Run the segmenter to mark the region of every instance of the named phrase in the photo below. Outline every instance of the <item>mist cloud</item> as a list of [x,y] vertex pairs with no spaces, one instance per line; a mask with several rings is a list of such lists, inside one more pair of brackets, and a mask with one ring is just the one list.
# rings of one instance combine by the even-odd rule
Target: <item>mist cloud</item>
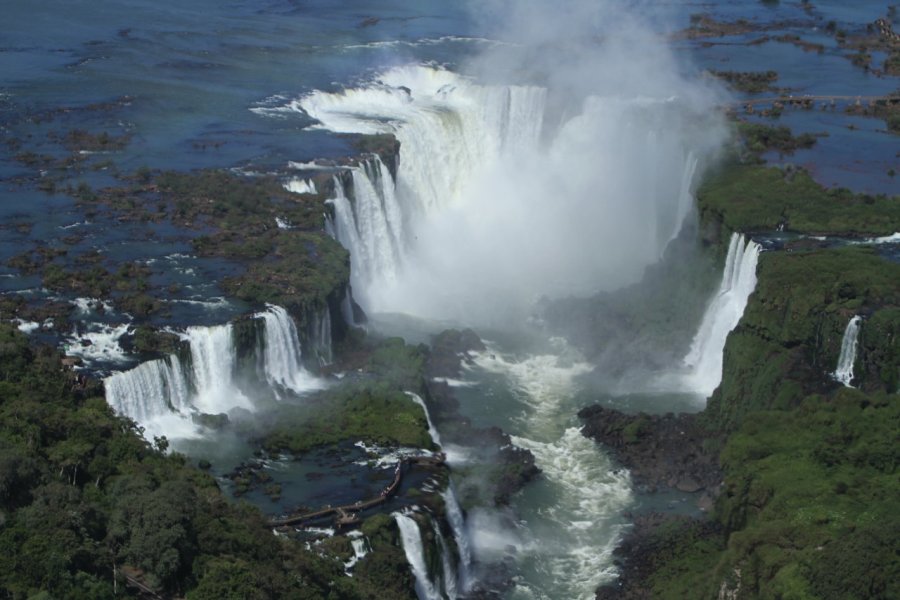
[[399,267],[385,277],[375,273],[355,284],[368,310],[404,312],[477,324],[519,321],[536,299],[614,289],[637,280],[646,266],[657,261],[691,209],[693,186],[726,137],[725,127],[712,108],[723,99],[720,91],[690,76],[690,68],[675,57],[661,36],[647,26],[646,5],[608,2],[491,2],[480,5],[475,18],[494,24],[491,37],[503,41],[459,68],[465,77],[430,67],[409,67],[389,70],[368,88],[306,99],[304,110],[333,130],[395,133],[402,144],[397,193],[403,213],[404,237]]

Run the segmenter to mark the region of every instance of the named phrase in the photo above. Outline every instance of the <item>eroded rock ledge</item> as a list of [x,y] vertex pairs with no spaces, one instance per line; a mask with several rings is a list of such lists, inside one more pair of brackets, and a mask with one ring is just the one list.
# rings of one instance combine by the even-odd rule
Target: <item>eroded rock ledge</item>
[[595,405],[584,408],[577,414],[585,423],[583,434],[612,450],[617,460],[630,471],[638,491],[651,493],[663,488],[671,488],[682,492],[698,494],[698,506],[705,511],[711,508],[722,481],[722,472],[718,464],[715,439],[701,424],[698,414],[681,414],[650,415],[642,413],[632,415]]

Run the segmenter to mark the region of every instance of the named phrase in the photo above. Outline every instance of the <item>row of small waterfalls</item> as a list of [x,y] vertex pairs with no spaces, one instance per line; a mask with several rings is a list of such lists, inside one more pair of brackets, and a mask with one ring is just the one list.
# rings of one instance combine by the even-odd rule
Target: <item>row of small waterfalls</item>
[[[193,437],[201,434],[202,415],[226,415],[236,410],[254,411],[258,403],[278,399],[287,394],[300,394],[322,387],[322,383],[304,366],[300,339],[294,319],[280,306],[270,305],[264,310],[239,321],[213,326],[195,326],[178,333],[181,343],[180,351],[159,359],[147,361],[130,370],[114,374],[105,380],[106,398],[117,413],[132,418],[142,426],[148,436]],[[327,308],[310,323],[310,344],[321,361],[331,361],[331,335]]]

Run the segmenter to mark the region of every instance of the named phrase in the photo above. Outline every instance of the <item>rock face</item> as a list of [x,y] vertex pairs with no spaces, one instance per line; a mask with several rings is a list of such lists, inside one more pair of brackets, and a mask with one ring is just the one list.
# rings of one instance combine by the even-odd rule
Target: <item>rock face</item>
[[582,434],[611,449],[619,461],[631,471],[633,478],[640,491],[653,492],[660,488],[671,488],[687,493],[704,492],[700,500],[702,509],[709,507],[717,493],[723,477],[715,453],[707,449],[713,446],[711,435],[702,425],[697,415],[685,414],[648,415],[643,413],[631,415],[598,406],[591,406],[581,410],[578,416],[586,422]]
[[468,329],[463,331],[447,330],[432,338],[432,348],[426,363],[426,394],[424,399],[445,443],[457,444],[473,451],[487,472],[480,485],[474,486],[464,483],[457,491],[463,504],[469,500],[503,505],[508,503],[511,496],[540,473],[532,453],[528,450],[515,446],[508,435],[498,427],[481,428],[474,426],[469,419],[459,414],[459,403],[454,395],[453,388],[440,378],[459,378],[463,360],[469,360],[468,352],[486,349],[475,331]]

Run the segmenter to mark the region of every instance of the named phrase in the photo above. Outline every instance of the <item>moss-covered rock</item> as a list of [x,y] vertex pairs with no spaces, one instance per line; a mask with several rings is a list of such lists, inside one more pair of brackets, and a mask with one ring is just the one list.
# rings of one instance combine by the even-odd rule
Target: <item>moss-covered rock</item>
[[183,344],[182,340],[178,336],[174,334],[149,325],[140,325],[135,328],[133,335],[133,346],[136,351],[142,353],[165,354],[174,354],[182,350]]
[[296,454],[302,454],[317,446],[329,445],[348,440],[360,440],[386,446],[403,446],[429,449],[433,448],[424,411],[407,395],[389,384],[347,384],[329,390],[303,406],[285,406],[278,413],[274,426],[262,438],[263,447],[270,453],[286,451]]

